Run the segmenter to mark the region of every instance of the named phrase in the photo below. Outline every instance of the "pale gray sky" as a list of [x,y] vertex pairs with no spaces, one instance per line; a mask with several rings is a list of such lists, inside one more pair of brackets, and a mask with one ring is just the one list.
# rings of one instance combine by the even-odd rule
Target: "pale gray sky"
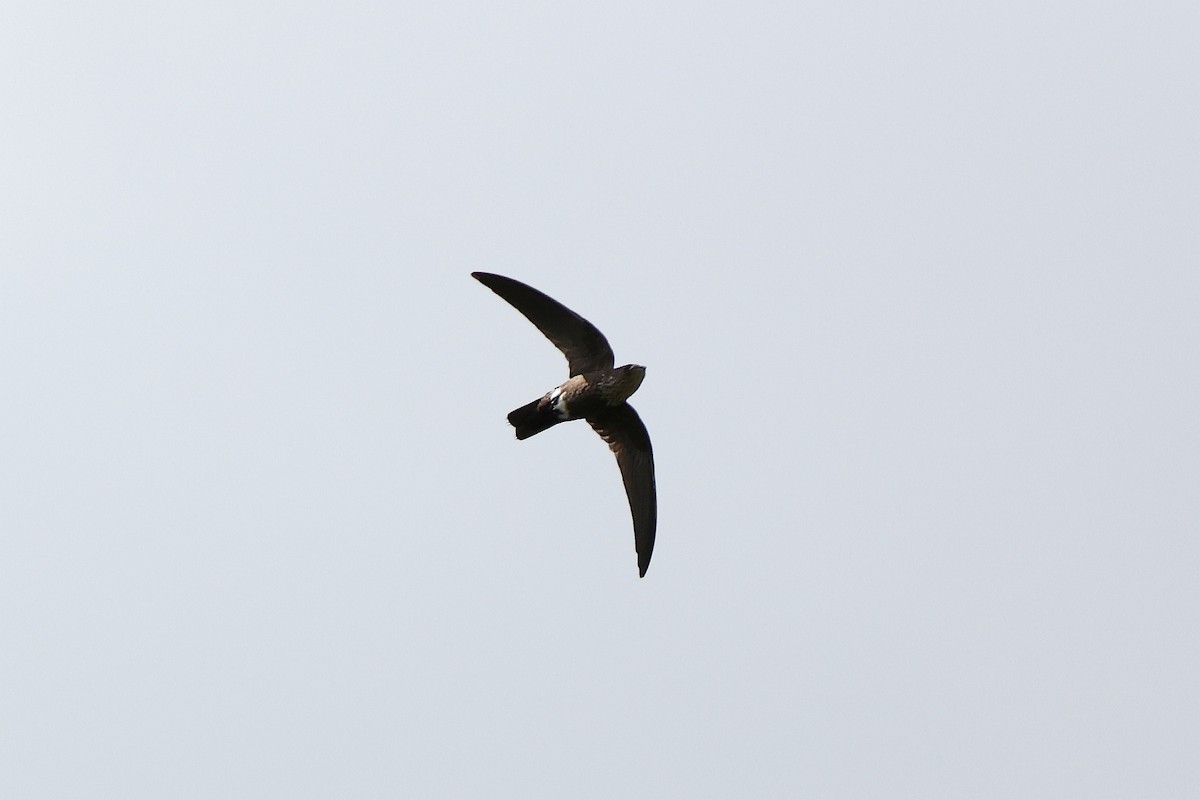
[[[820,3],[15,4],[0,31],[0,199],[0,796],[36,798],[1189,798],[1200,794],[1200,57],[1195,3]],[[620,359],[649,367],[635,400],[656,445],[660,503],[658,548],[647,578],[639,581],[620,476],[604,444],[581,423],[517,443],[504,415],[565,378],[564,359],[521,316],[468,276],[473,269],[507,274],[544,290],[601,326]]]

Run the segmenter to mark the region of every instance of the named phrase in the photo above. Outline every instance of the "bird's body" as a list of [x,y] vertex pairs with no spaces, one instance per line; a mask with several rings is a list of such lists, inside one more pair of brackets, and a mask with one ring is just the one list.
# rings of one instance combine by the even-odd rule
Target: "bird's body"
[[546,295],[518,281],[494,274],[475,272],[473,276],[512,305],[538,327],[567,357],[571,375],[568,380],[540,398],[509,413],[508,419],[515,429],[517,438],[523,440],[563,422],[584,418],[609,445],[616,455],[629,501],[633,519],[640,576],[644,576],[653,550],[656,527],[656,493],[652,450],[648,434],[638,415],[626,401],[639,387],[645,375],[645,367],[632,364],[614,368],[613,354],[604,335],[589,322]]
[[628,365],[608,372],[595,372],[574,376],[539,399],[509,413],[508,420],[516,429],[517,439],[525,439],[561,422],[603,415],[607,410],[620,405],[637,389],[644,377],[645,368],[634,365]]

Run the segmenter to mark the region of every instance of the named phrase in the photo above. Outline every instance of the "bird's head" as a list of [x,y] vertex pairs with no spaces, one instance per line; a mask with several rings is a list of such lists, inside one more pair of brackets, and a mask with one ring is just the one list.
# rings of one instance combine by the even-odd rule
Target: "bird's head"
[[609,401],[617,403],[622,402],[634,393],[640,386],[645,376],[645,367],[633,364],[629,364],[615,369],[616,379],[614,397]]

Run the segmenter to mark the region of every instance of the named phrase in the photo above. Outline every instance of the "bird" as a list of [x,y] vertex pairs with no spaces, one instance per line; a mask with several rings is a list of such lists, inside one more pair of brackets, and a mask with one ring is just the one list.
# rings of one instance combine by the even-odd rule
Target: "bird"
[[517,280],[492,273],[472,272],[472,276],[523,314],[561,351],[568,361],[569,379],[539,398],[510,412],[506,417],[521,441],[561,423],[584,418],[609,446],[616,458],[630,507],[640,577],[644,577],[650,563],[656,536],[657,508],[654,462],[650,438],[644,423],[627,400],[640,386],[645,376],[645,367],[634,363],[615,368],[615,358],[607,339],[593,324],[549,296]]

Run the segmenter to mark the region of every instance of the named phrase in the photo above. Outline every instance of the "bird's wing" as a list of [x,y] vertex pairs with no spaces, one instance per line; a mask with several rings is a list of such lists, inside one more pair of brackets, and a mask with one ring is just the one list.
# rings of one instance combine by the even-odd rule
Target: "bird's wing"
[[653,455],[649,435],[637,412],[626,402],[601,414],[587,417],[587,421],[608,444],[615,454],[622,476],[632,515],[640,577],[644,576],[648,568],[655,542],[657,507]]
[[481,282],[527,317],[567,358],[571,376],[613,368],[614,355],[604,335],[592,324],[557,301],[525,284],[503,276],[481,272],[473,272],[472,276]]

